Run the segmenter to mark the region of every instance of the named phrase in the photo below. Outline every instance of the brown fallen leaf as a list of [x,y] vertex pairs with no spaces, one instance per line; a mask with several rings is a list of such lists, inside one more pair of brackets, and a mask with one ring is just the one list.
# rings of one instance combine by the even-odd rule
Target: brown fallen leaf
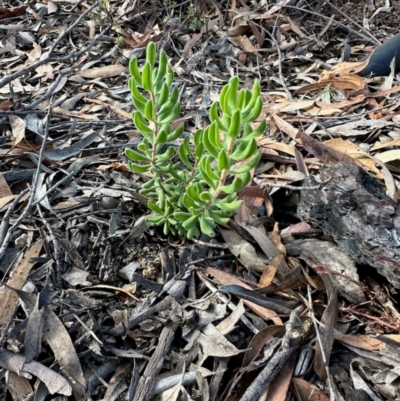
[[108,65],[110,66],[106,66],[97,68],[82,70],[75,74],[85,78],[95,79],[98,78],[108,78],[112,77],[119,76],[124,73],[128,73],[128,68],[124,66],[120,65]]

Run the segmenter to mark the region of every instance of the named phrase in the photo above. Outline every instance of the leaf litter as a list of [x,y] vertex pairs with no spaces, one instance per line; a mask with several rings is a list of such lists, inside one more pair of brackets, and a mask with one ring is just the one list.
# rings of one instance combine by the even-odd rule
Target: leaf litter
[[[112,0],[108,2],[52,1],[5,3],[0,7],[1,68],[0,83],[1,154],[0,175],[0,267],[2,279],[0,290],[0,335],[1,397],[15,399],[56,399],[51,395],[78,400],[258,400],[310,399],[395,400],[400,395],[398,362],[400,317],[397,290],[371,267],[357,264],[319,229],[297,219],[296,208],[305,176],[316,174],[325,164],[350,162],[362,166],[386,188],[391,199],[398,199],[399,177],[399,81],[393,64],[386,79],[359,75],[369,62],[363,58],[395,34],[400,21],[396,11],[388,14],[384,4],[328,2],[294,3],[283,0],[275,5],[232,1],[228,4],[205,2],[139,2]],[[264,157],[255,171],[253,185],[241,191],[242,207],[215,240],[188,241],[163,235],[144,221],[146,200],[136,194],[147,176],[129,173],[123,154],[124,147],[135,147],[139,136],[130,119],[132,107],[126,82],[128,61],[133,57],[143,58],[145,47],[152,40],[167,51],[176,74],[184,108],[180,118],[189,134],[205,122],[206,113],[221,86],[237,73],[243,86],[250,86],[255,78],[262,80],[264,107],[262,117],[270,123],[267,132],[258,141]]]

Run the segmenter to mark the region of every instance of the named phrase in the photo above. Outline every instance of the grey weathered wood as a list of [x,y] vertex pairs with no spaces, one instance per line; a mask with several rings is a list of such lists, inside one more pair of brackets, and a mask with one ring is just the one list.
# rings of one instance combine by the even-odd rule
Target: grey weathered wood
[[357,263],[370,265],[376,268],[380,274],[386,277],[395,287],[400,288],[400,210],[394,201],[384,193],[378,181],[361,168],[353,164],[345,163],[329,166],[321,169],[318,175],[311,176],[305,181],[305,186],[313,186],[330,178],[330,180],[317,189],[301,191],[301,199],[298,206],[298,216],[312,224],[321,228],[324,233],[332,236],[344,252],[351,256]]

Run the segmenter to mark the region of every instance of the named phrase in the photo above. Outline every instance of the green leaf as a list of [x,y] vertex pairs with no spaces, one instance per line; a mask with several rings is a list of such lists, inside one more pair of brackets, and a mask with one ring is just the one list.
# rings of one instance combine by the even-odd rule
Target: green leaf
[[179,147],[178,149],[178,153],[181,160],[189,169],[192,169],[193,167],[188,158],[189,138],[190,137],[186,137]]
[[142,74],[142,85],[145,90],[149,92],[152,92],[152,69],[151,65],[147,62],[144,67]]
[[267,124],[265,120],[262,120],[262,121],[257,128],[253,131],[253,135],[254,137],[258,137],[264,133],[266,129]]
[[228,170],[230,167],[230,162],[227,153],[225,149],[221,149],[221,150],[218,155],[217,164],[219,171],[226,170]]
[[200,229],[202,233],[210,237],[214,237],[215,235],[215,233],[212,227],[210,222],[206,220],[206,219],[203,213],[200,217]]
[[201,168],[202,166],[204,170],[211,179],[214,180],[219,181],[220,177],[214,172],[211,166],[211,162],[212,158],[208,155],[206,155],[202,157],[199,164]]
[[199,216],[197,215],[193,215],[181,224],[186,229],[188,230],[197,224]]
[[233,212],[237,210],[240,206],[242,204],[242,200],[237,200],[239,201],[235,201],[227,203],[222,201],[215,203],[219,208],[225,212]]
[[208,211],[210,216],[216,223],[221,224],[226,224],[229,222],[230,218],[225,216],[225,213],[222,211],[212,210],[211,207]]
[[162,128],[157,135],[155,139],[155,143],[158,144],[163,144],[167,142],[167,138],[168,138],[167,134],[164,129],[163,131]]
[[151,210],[160,215],[164,216],[165,211],[164,211],[156,204],[149,200],[148,202],[148,206]]
[[245,173],[244,173],[239,176],[235,177],[233,181],[230,185],[221,187],[221,192],[228,194],[231,194],[238,191],[248,185],[251,179],[251,175],[249,172]]
[[180,112],[181,108],[179,103],[177,103],[172,110],[169,110],[164,113],[162,113],[158,114],[157,118],[157,122],[160,124],[166,124],[176,119]]
[[243,160],[247,159],[255,153],[257,149],[257,143],[254,138],[252,138],[246,142],[242,142],[240,145],[230,156],[231,159],[237,162]]
[[203,132],[203,142],[206,149],[210,155],[212,155],[214,159],[217,159],[218,157],[218,149],[211,143],[210,138],[211,133],[210,132],[211,127],[207,127]]
[[211,122],[218,120],[219,120],[218,106],[218,102],[213,102],[213,103],[210,109],[209,114]]
[[231,113],[232,113],[236,110],[237,106],[237,100],[239,83],[239,79],[236,75],[229,80],[229,90],[227,96],[228,106]]
[[132,95],[132,96],[140,102],[145,104],[147,101],[147,100],[140,92],[133,78],[132,77],[129,81],[129,88]]
[[164,222],[165,218],[162,216],[150,216],[145,219],[153,226],[156,226],[160,225]]
[[170,142],[174,141],[182,136],[182,135],[184,131],[184,124],[182,123],[180,123],[178,127],[171,133],[168,136],[167,141]]
[[175,219],[179,221],[184,221],[191,217],[192,216],[191,213],[184,212],[180,211],[176,211],[174,214]]
[[136,127],[149,142],[153,141],[152,140],[152,136],[153,132],[148,126],[141,113],[137,111],[133,112],[133,120]]
[[196,148],[196,158],[199,159],[201,158],[205,151],[204,143],[200,143]]
[[152,122],[154,122],[154,105],[152,101],[153,100],[148,100],[148,102],[146,103],[144,115],[146,119]]
[[218,126],[219,128],[224,134],[228,134],[229,133],[229,129],[231,122],[231,117],[225,114],[218,122]]
[[200,233],[196,225],[195,225],[188,230],[186,235],[188,239],[191,239],[200,235]]
[[250,99],[242,110],[242,113],[245,114],[251,111],[255,105],[257,100],[260,99],[261,89],[260,80],[256,79],[253,84],[253,87],[251,93],[251,97]]
[[245,123],[249,123],[255,120],[260,114],[262,110],[263,104],[263,102],[261,98],[258,98],[252,110],[246,115],[243,112],[242,118],[242,122]]
[[235,138],[238,136],[241,130],[241,113],[239,109],[238,109],[233,112],[232,116],[229,130],[229,134],[230,138],[234,139]]
[[129,167],[133,172],[140,173],[148,172],[151,168],[151,165],[141,165],[134,163],[130,161],[128,161],[128,165]]
[[135,80],[137,85],[142,86],[142,78],[140,73],[139,70],[137,62],[137,58],[134,58],[130,60],[129,67],[130,74],[134,79]]
[[168,101],[160,108],[159,112],[160,114],[165,112],[166,111],[173,109],[179,101],[179,91],[177,87],[176,87],[173,89]]
[[167,71],[168,61],[168,57],[165,51],[162,49],[160,52],[159,61],[159,65],[158,72],[156,77],[155,82],[159,82],[161,80],[165,77]]
[[199,165],[200,171],[201,176],[203,179],[209,186],[211,188],[215,190],[217,188],[219,180],[215,175],[211,168],[211,167],[208,160],[207,160],[209,156],[204,156],[201,160]]
[[[195,202],[200,202],[202,201],[199,194],[198,189],[196,184],[191,184],[187,189],[187,195]],[[200,186],[201,188],[201,185]]]
[[171,159],[174,156],[175,152],[175,148],[171,146],[167,150],[164,154],[161,154],[157,155],[157,161],[167,161]]
[[133,96],[132,97],[132,102],[135,108],[142,114],[144,114],[145,108],[146,103],[143,103],[139,101]]
[[244,88],[240,90],[238,97],[237,104],[237,108],[242,109],[247,106],[251,98],[251,93],[248,89]]
[[207,204],[205,203],[211,202],[213,201],[213,197],[209,192],[203,191],[205,192],[200,193],[199,201],[202,203]]
[[146,63],[147,63],[153,67],[155,62],[156,56],[156,46],[154,42],[150,42],[147,46],[146,53]]
[[237,167],[229,171],[229,174],[240,174],[248,172],[255,167],[258,163],[261,157],[261,152],[259,151],[257,151],[255,155],[244,165],[243,166]]
[[193,136],[193,140],[194,140],[195,147],[198,147],[199,145],[202,141],[203,131],[202,129],[198,129]]
[[125,149],[125,155],[132,161],[144,161],[149,162],[151,159],[145,155],[134,150],[127,148],[129,149]]
[[219,104],[222,111],[229,116],[231,115],[228,104],[228,93],[230,88],[228,83],[227,85],[224,86],[221,92],[219,99]]
[[165,81],[169,87],[172,83],[174,79],[174,72],[170,66],[168,66]]
[[217,121],[214,121],[209,127],[209,139],[212,145],[218,149],[222,149],[224,146],[222,143],[220,138],[220,134]]
[[168,100],[169,96],[169,88],[167,84],[165,83],[164,83],[159,94],[157,95],[156,99],[156,103],[157,107],[163,106]]

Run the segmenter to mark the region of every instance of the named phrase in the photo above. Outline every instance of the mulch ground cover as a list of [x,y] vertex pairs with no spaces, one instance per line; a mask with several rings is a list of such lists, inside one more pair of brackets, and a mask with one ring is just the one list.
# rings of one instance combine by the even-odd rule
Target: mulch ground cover
[[[309,400],[394,400],[400,398],[400,326],[397,241],[400,164],[400,85],[396,62],[398,42],[392,40],[393,53],[383,52],[388,74],[382,78],[366,73],[367,56],[399,33],[400,1],[283,1],[277,5],[266,2],[228,1],[45,0],[3,2],[0,9],[0,400],[200,400],[204,401]],[[261,82],[264,107],[260,118],[268,121],[268,129],[257,141],[263,157],[253,173],[252,184],[238,194],[243,204],[226,225],[219,226],[217,237],[189,240],[166,234],[146,221],[148,200],[137,192],[149,176],[129,171],[123,149],[136,146],[141,138],[132,121],[132,98],[127,86],[129,61],[135,57],[141,65],[149,41],[167,52],[181,96],[182,111],[176,123],[183,122],[188,136],[208,123],[208,110],[231,76],[238,75],[242,86],[250,88],[257,77]],[[361,205],[366,225],[340,235],[311,217],[307,205],[314,202],[301,194],[319,190],[314,178],[341,169],[349,163],[369,173],[377,200],[354,199],[341,216]],[[390,258],[376,253],[369,259],[347,252],[344,239],[361,231],[360,243],[369,245],[369,228],[394,252]]]

